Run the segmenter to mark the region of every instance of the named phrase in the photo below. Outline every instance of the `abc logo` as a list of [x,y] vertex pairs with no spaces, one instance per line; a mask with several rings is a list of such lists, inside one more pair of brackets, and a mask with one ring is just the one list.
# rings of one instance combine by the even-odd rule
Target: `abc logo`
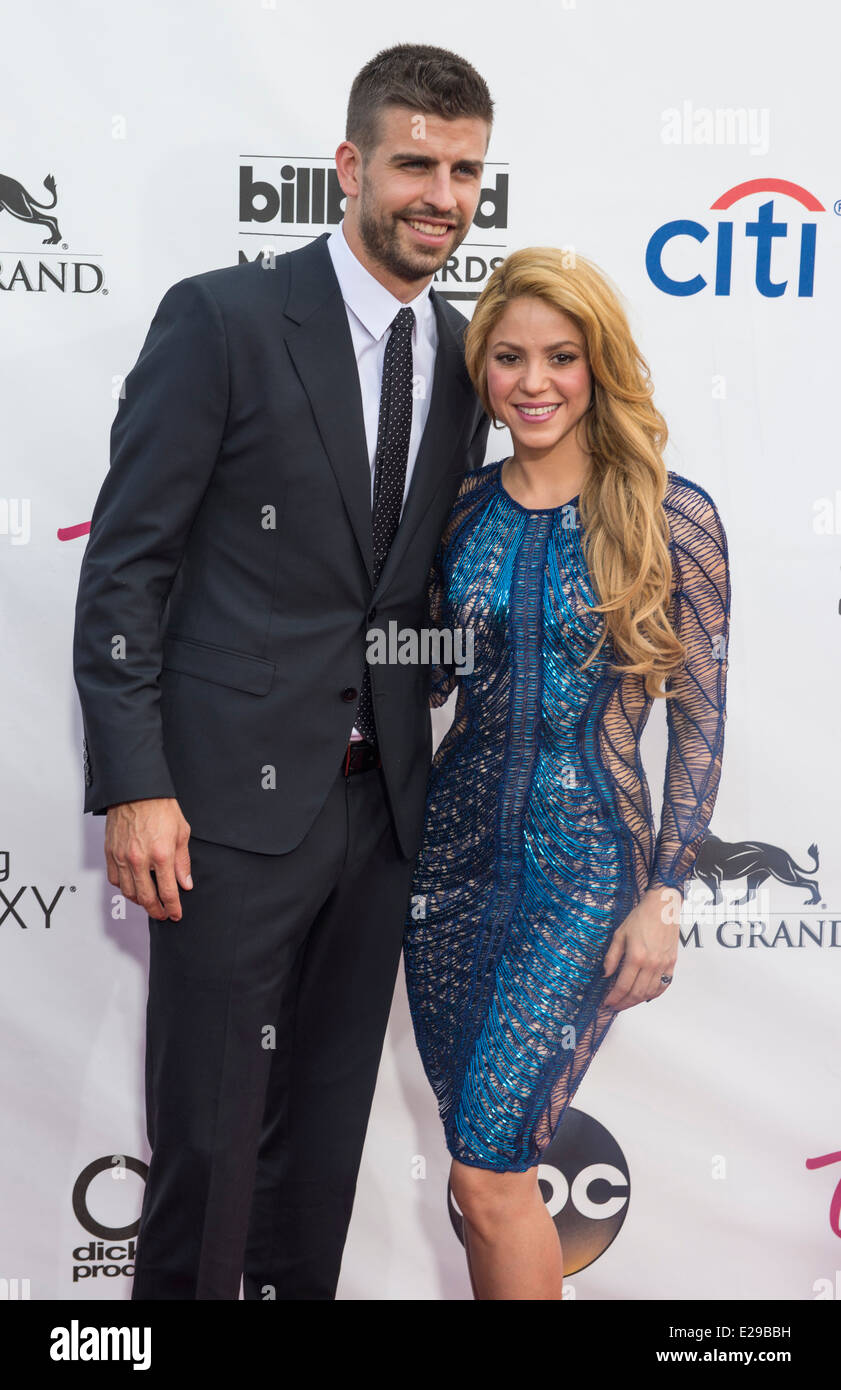
[[[547,1207],[554,1220],[562,1244],[565,1275],[571,1275],[593,1263],[612,1243],[624,1222],[630,1197],[630,1177],[624,1155],[610,1132],[584,1112],[568,1107],[557,1134],[542,1156],[538,1169],[538,1180]],[[448,1184],[448,1209],[455,1233],[463,1244],[463,1218]]]

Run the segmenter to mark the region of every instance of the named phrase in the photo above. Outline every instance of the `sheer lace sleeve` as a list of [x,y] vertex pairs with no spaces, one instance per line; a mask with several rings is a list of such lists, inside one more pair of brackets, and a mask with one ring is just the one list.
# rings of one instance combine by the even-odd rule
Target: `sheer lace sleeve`
[[[443,538],[439,543],[430,572],[428,582],[428,617],[429,627],[434,630],[446,627],[444,614],[445,596],[444,564],[443,559],[444,543]],[[457,684],[453,662],[442,662],[432,664],[429,697],[429,707],[436,708],[444,705]],[[439,656],[446,650],[446,646],[442,644]]]
[[688,480],[677,478],[673,495],[665,504],[670,527],[674,577],[672,623],[688,653],[683,667],[669,678],[666,688],[677,693],[667,701],[668,747],[661,824],[655,847],[649,887],[674,886],[683,894],[711,819],[719,787],[726,716],[725,704],[729,635],[730,587],[727,539],[713,499]]

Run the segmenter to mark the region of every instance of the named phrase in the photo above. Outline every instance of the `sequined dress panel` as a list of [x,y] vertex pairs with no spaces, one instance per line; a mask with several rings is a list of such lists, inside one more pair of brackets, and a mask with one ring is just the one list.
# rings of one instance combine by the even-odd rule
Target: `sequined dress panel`
[[586,608],[597,601],[584,557],[579,502],[544,510],[524,509],[501,486],[502,460],[466,477],[443,534],[430,579],[430,628],[473,630],[472,671],[469,644],[454,664],[433,666],[429,703],[440,706],[458,688],[454,722],[435,754],[429,777],[424,836],[415,869],[404,940],[404,966],[414,1030],[425,1071],[437,1097],[448,1149],[461,1163],[503,1171],[521,1171],[538,1163],[616,1014],[602,1003],[613,982],[601,972],[610,937],[649,885],[685,886],[715,805],[723,750],[730,595],[726,538],[716,508],[701,487],[671,472],[664,505],[669,522],[674,576],[671,619],[688,652],[685,668],[668,682],[678,696],[667,705],[669,742],[660,830],[655,841],[649,792],[638,744],[652,705],[641,678],[610,673],[610,640],[585,672],[578,669],[598,640],[603,619]]

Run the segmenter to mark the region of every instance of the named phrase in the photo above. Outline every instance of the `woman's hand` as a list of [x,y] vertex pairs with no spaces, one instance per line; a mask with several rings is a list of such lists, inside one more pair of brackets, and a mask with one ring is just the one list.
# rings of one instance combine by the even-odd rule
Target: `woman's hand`
[[654,888],[646,891],[637,905],[616,930],[604,960],[604,976],[612,975],[622,961],[622,967],[615,982],[603,1002],[608,1007],[620,1011],[660,996],[669,986],[661,981],[661,974],[673,975],[677,958],[682,894],[675,888]]

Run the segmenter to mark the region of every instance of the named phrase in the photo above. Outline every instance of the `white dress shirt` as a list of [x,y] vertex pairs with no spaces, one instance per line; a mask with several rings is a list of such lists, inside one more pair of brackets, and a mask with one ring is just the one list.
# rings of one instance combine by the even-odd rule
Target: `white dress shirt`
[[[392,321],[401,308],[410,307],[416,316],[412,332],[413,388],[412,421],[403,501],[404,506],[429,409],[438,338],[435,310],[429,296],[431,282],[412,300],[405,305],[372,275],[350,249],[341,222],[329,236],[327,244],[344,301],[358,369],[371,478],[371,503],[373,508],[375,462],[384,354]],[[362,737],[354,725],[352,739]]]

